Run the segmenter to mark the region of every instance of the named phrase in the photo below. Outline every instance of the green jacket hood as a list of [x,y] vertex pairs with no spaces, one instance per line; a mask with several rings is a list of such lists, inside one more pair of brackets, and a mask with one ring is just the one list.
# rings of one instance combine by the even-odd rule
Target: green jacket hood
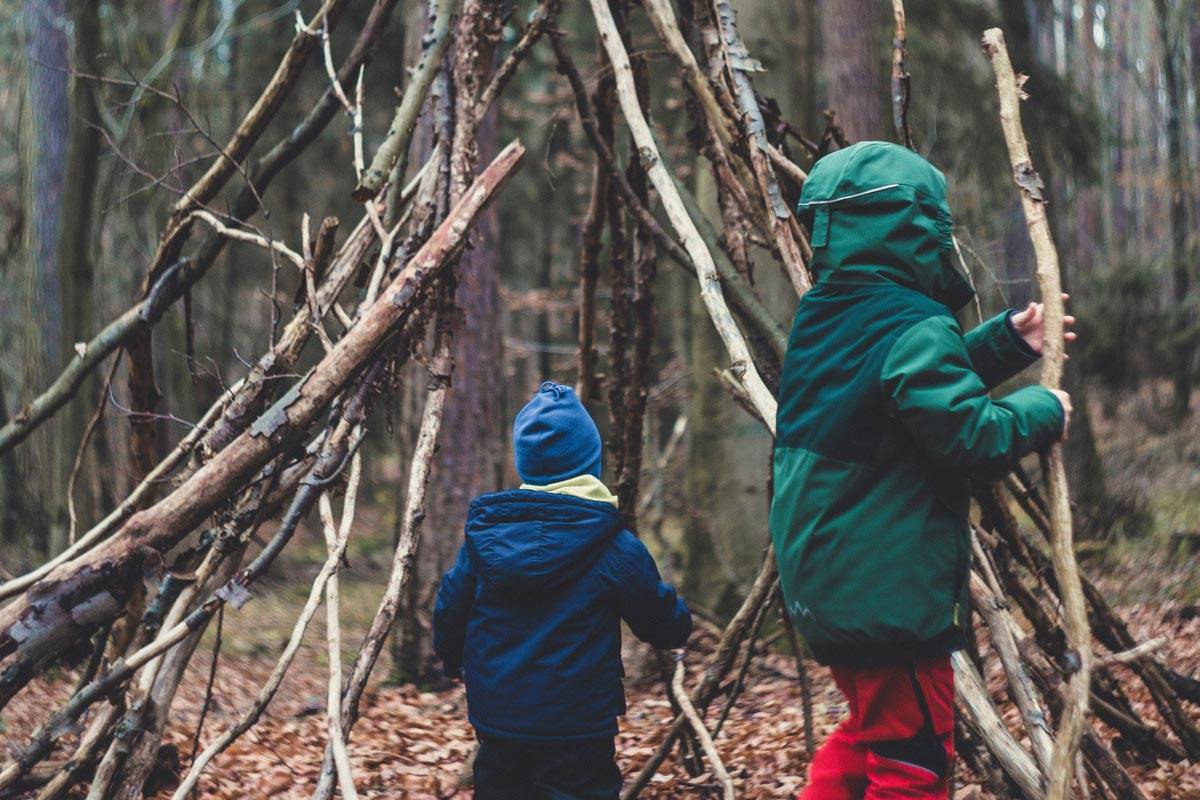
[[803,187],[797,210],[810,231],[813,254],[811,265],[820,282],[846,284],[895,283],[917,290],[956,311],[967,305],[975,292],[954,264],[951,215],[946,201],[946,179],[942,173],[918,154],[899,145],[868,140],[827,155],[816,163]]

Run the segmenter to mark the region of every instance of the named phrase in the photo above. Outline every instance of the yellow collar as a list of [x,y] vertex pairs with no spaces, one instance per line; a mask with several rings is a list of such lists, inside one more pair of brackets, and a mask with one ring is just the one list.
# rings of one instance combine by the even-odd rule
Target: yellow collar
[[570,495],[589,500],[608,503],[618,506],[618,498],[597,478],[589,474],[583,474],[564,480],[545,485],[522,484],[519,489]]

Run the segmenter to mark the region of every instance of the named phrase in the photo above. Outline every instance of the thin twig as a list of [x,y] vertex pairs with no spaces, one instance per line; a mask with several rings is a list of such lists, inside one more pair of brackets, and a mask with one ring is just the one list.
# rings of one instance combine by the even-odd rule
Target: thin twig
[[68,545],[75,545],[78,522],[74,494],[77,481],[88,446],[103,417],[114,376],[120,364],[120,357],[118,353],[102,386],[96,406],[88,422],[83,434],[73,462],[66,489],[67,504],[69,521],[68,538]]
[[280,241],[270,240],[260,235],[236,228],[232,228],[222,222],[213,214],[201,209],[192,212],[191,217],[202,220],[208,224],[215,230],[227,238],[256,245],[282,255],[300,270],[304,270],[304,260],[303,256],[290,249]]
[[[341,723],[342,667],[338,574],[334,572],[326,583],[327,636],[330,675],[328,684],[326,718],[329,740],[332,746],[339,784],[343,798],[357,798],[352,769],[343,735]],[[352,462],[349,480],[344,500],[340,529],[335,527],[328,491],[321,495],[319,507],[328,554],[332,555],[338,551],[339,542],[347,541],[353,524],[356,500],[362,472],[361,454],[356,453]]]

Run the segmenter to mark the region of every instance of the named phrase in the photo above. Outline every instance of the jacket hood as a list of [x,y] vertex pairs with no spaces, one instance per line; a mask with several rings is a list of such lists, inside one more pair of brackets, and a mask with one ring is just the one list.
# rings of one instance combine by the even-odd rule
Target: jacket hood
[[968,281],[955,266],[951,218],[946,198],[946,181],[943,174],[922,157],[908,149],[892,143],[868,141],[835,152],[817,161],[804,185],[797,210],[810,232],[813,251],[812,268],[819,282],[861,284],[891,282],[915,289],[956,311],[966,305],[975,294]]
[[466,549],[482,580],[485,589],[512,594],[542,593],[578,577],[590,567],[601,552],[623,528],[621,518],[614,505],[567,495],[527,490],[510,490],[480,496],[471,502],[466,525]]

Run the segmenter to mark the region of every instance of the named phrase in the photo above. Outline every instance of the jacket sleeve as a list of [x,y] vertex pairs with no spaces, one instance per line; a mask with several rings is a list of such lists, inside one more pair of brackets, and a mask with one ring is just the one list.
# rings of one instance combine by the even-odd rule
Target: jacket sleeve
[[886,397],[890,398],[893,411],[919,447],[948,468],[965,471],[982,478],[999,477],[1025,455],[1045,445],[1062,433],[1063,409],[1054,394],[1040,386],[1028,386],[996,401],[989,398],[986,386],[973,367],[965,342],[954,319],[946,315],[926,319],[906,331],[894,344],[885,360],[880,382]]
[[664,583],[653,559],[643,543],[629,531],[620,534],[612,579],[612,587],[619,614],[627,623],[636,638],[662,649],[681,647],[685,644],[692,629],[692,615],[673,587]]
[[972,366],[987,388],[991,389],[1020,372],[1038,360],[1041,356],[1030,348],[1012,326],[1011,319],[1014,309],[1010,309],[968,331],[963,337]]
[[467,624],[476,591],[477,578],[471,571],[465,544],[460,548],[455,564],[443,577],[436,599],[433,624],[433,645],[435,653],[443,663],[443,673],[450,678],[458,678],[461,674]]

